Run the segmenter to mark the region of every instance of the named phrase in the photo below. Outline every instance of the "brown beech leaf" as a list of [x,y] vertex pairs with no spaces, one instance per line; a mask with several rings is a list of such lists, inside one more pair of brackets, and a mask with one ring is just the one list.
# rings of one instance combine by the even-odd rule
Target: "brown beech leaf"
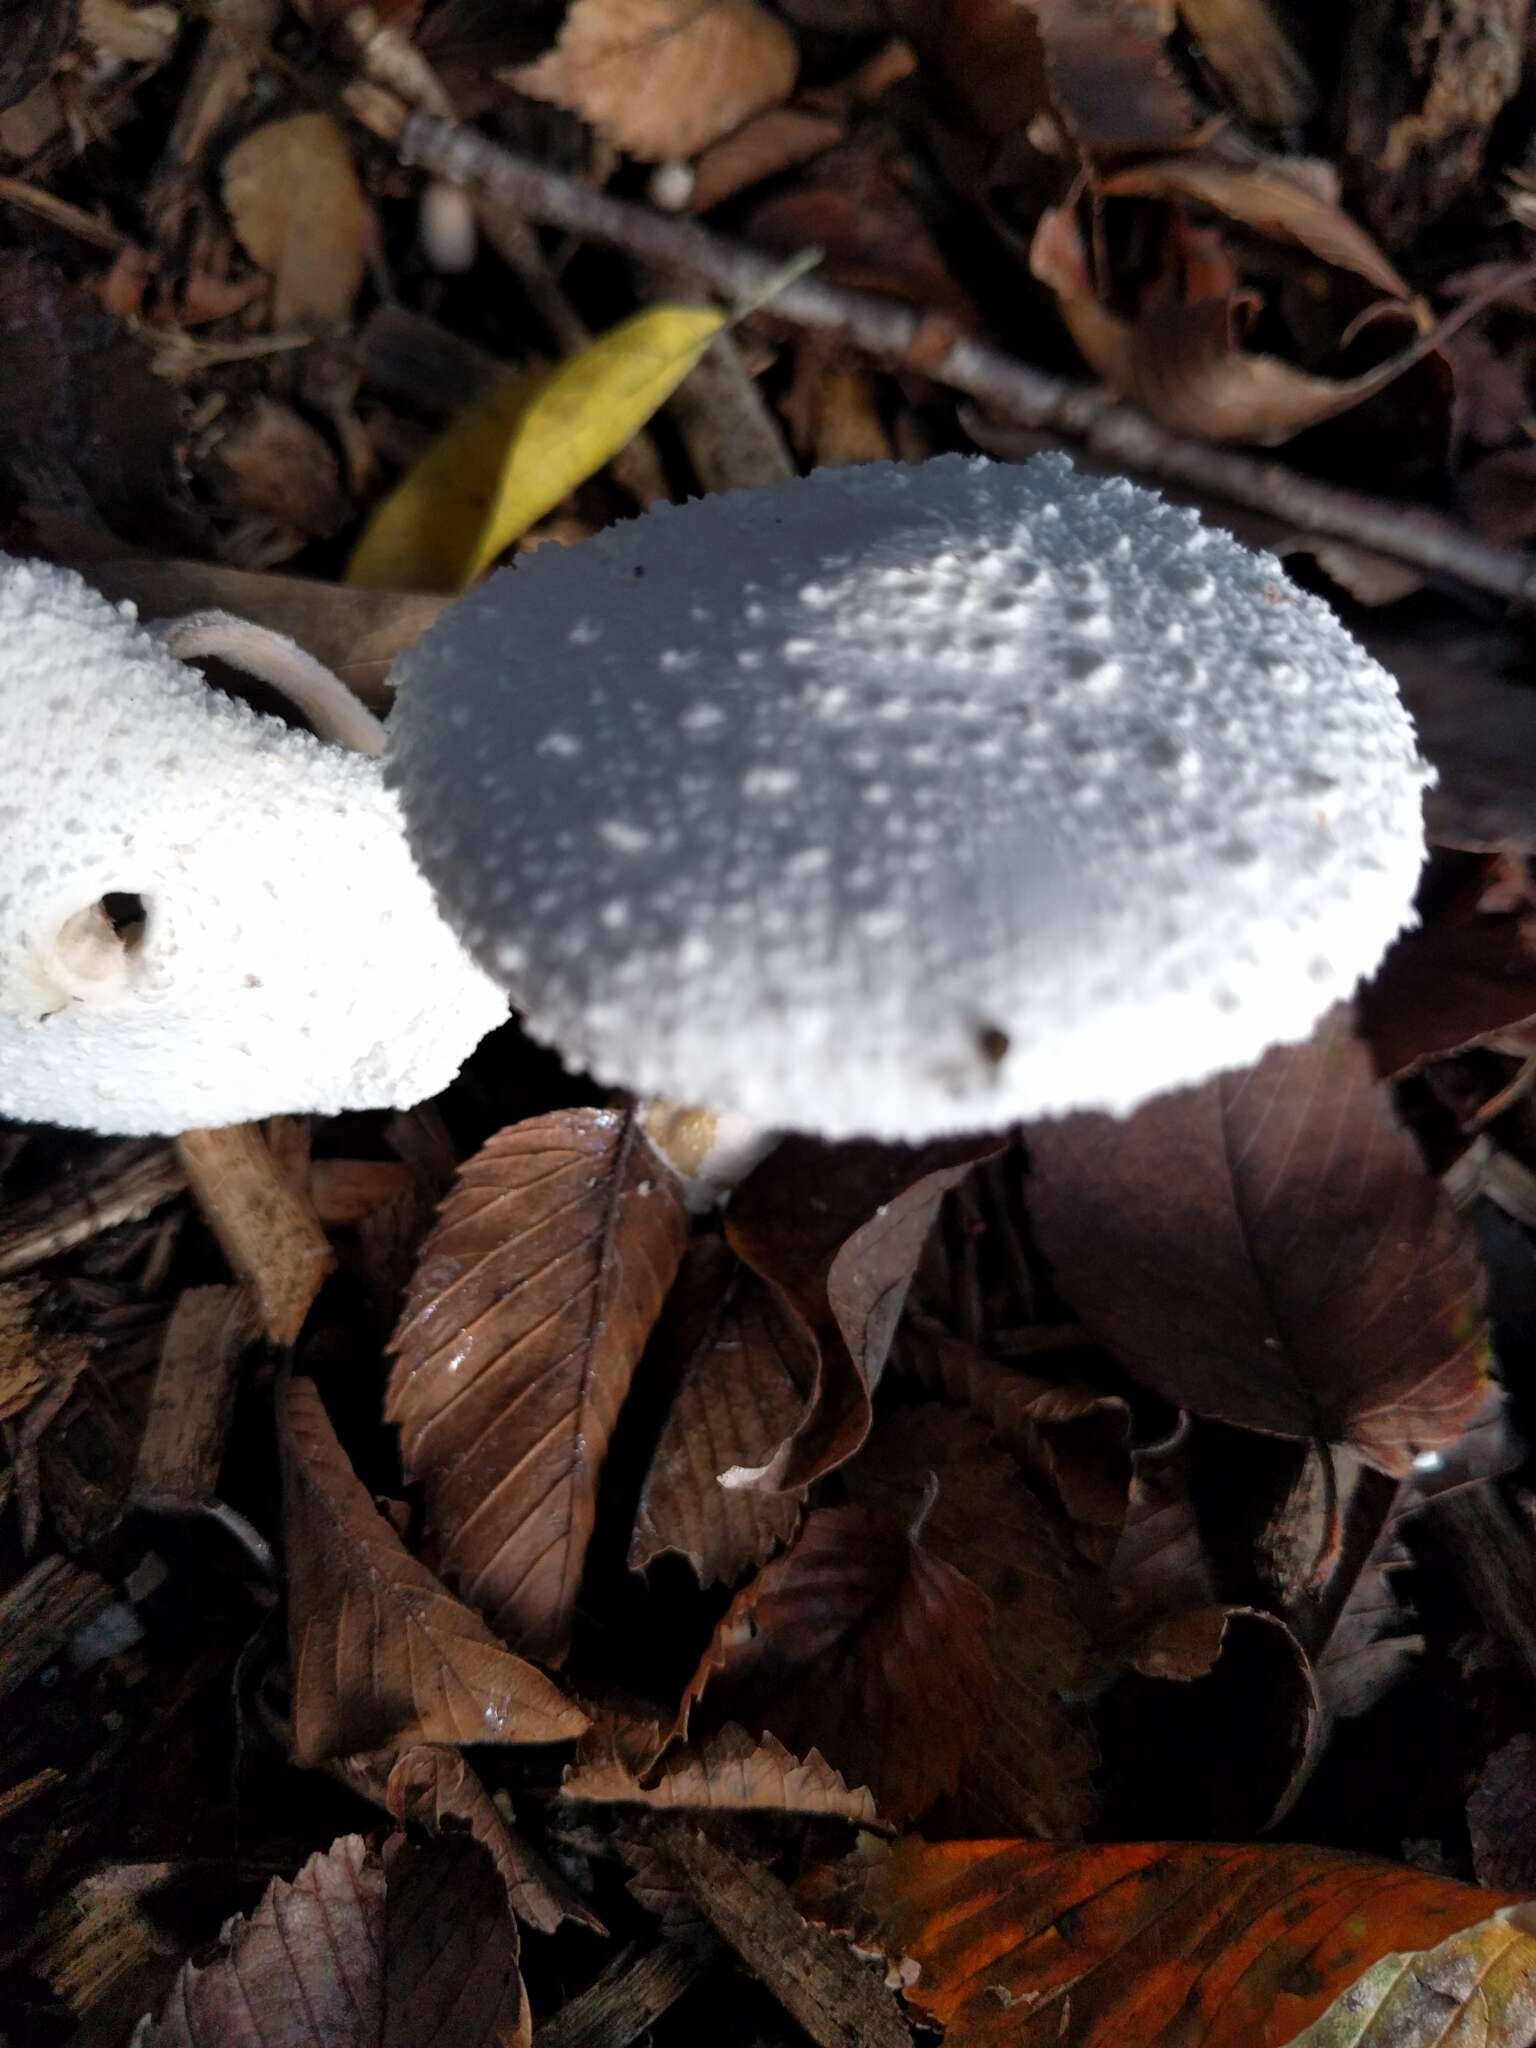
[[205,1966],[186,1965],[178,1975],[160,2020],[134,2036],[141,2048],[421,2048],[428,2043],[454,2044],[454,2048],[528,2048],[532,2028],[518,1967],[515,1937],[490,1863],[474,1844],[447,1841],[414,1848],[395,1835],[376,1857],[355,1834],[310,1859],[291,1884],[275,1879],[252,1914],[226,1928],[223,1953]]
[[1518,1734],[1487,1758],[1467,1800],[1467,1819],[1476,1875],[1482,1884],[1536,1892],[1536,1735]]
[[555,1662],[567,1648],[609,1438],[642,1350],[681,1260],[689,1224],[681,1197],[627,1113],[581,1108],[549,1114],[504,1129],[463,1166],[425,1245],[396,1334],[387,1415],[399,1424],[406,1471],[425,1485],[427,1514],[446,1576],[517,1646]]
[[719,1476],[735,1468],[762,1466],[793,1430],[805,1406],[817,1366],[817,1344],[804,1323],[778,1292],[736,1259],[721,1239],[705,1237],[690,1247],[657,1330],[652,1352],[680,1359],[682,1376],[644,1483],[629,1552],[630,1567],[641,1571],[666,1551],[685,1556],[703,1586],[734,1581],[788,1539],[799,1521],[801,1492],[772,1493],[721,1486]]
[[573,0],[554,50],[539,60],[505,75],[518,91],[575,111],[620,149],[646,160],[689,158],[757,113],[787,100],[798,70],[798,47],[782,23],[752,0]]
[[[1166,2048],[1279,2048],[1321,2017],[1378,1961],[1407,1961],[1399,1990],[1419,1994],[1431,2025],[1415,2033],[1365,2023],[1375,2008],[1363,1999],[1355,2025],[1309,2038],[1307,2048],[1390,2040],[1418,2048],[1462,2038],[1493,2048],[1518,2048],[1529,2039],[1532,1941],[1526,1937],[1515,2025],[1487,2024],[1515,1987],[1495,1976],[1479,2027],[1476,1970],[1414,1986],[1421,1953],[1523,1901],[1520,1895],[1487,1891],[1354,1855],[1294,1845],[1108,1844],[1069,1849],[1012,1841],[927,1843],[910,1836],[893,1844],[873,1843],[803,1889],[800,1901],[834,1924],[851,1927],[861,1948],[879,1946],[920,1966],[905,1998],[966,2048],[1120,2048],[1160,2042]],[[1469,2032],[1445,2030],[1470,1998]],[[1496,1959],[1502,1948],[1495,1933],[1486,1953]]]
[[251,259],[274,277],[272,317],[275,327],[345,324],[364,275],[370,220],[345,132],[329,113],[308,111],[262,125],[237,144],[224,163],[223,194],[236,233]]
[[593,1756],[568,1768],[561,1789],[563,1798],[574,1801],[643,1805],[663,1809],[735,1812],[758,1811],[834,1816],[872,1825],[876,1820],[875,1800],[866,1788],[851,1788],[814,1748],[801,1761],[769,1733],[756,1740],[739,1726],[728,1724],[693,1748],[670,1753],[655,1771],[639,1776],[620,1755]]
[[1187,199],[1224,214],[1272,238],[1298,246],[1327,263],[1352,272],[1394,297],[1408,298],[1411,290],[1371,237],[1334,202],[1318,192],[1281,159],[1261,159],[1247,164],[1193,152],[1135,164],[1099,181],[1095,190],[1103,197],[1132,196]]
[[898,1526],[858,1506],[821,1509],[809,1516],[794,1544],[739,1593],[718,1625],[684,1697],[676,1732],[685,1734],[692,1711],[705,1696],[712,1721],[738,1721],[755,1733],[771,1732],[797,1756],[818,1750],[850,1784],[868,1786],[883,1817],[898,1818],[918,1813],[955,1784],[966,1756],[980,1739],[996,1686],[990,1601],[966,1576],[933,1557]]
[[461,1755],[449,1749],[417,1745],[400,1754],[390,1771],[384,1796],[388,1811],[398,1822],[417,1821],[436,1832],[458,1824],[487,1851],[501,1880],[512,1912],[536,1931],[551,1934],[568,1921],[603,1935],[604,1925],[533,1848],[510,1829],[480,1778]]
[[1525,903],[1506,909],[1491,895],[1500,877],[1496,861],[1441,851],[1432,857],[1419,892],[1420,924],[1397,939],[1371,980],[1362,986],[1358,999],[1361,1028],[1383,1076],[1396,1077],[1441,1054],[1461,1050],[1490,1035],[1527,1025],[1536,1015],[1536,907]]
[[1426,1171],[1342,1005],[1331,1011],[1306,1044],[1272,1050],[1257,1065],[1157,1099],[1126,1120],[1077,1115],[1030,1129],[1030,1213],[1062,1293],[1086,1326],[1140,1380],[1180,1407],[1254,1430],[1350,1445],[1383,1473],[1400,1477],[1420,1454],[1452,1445],[1484,1401],[1487,1348],[1481,1270],[1444,1193]]
[[1087,1626],[1097,1582],[978,1416],[929,1405],[885,1417],[845,1475],[850,1496],[893,1526],[906,1526],[921,1514],[923,1548],[981,1588],[993,1605],[993,1649],[999,1675],[989,1715],[979,1701],[970,1709],[980,1737],[961,1774],[957,1803],[945,1816],[960,1832],[1034,1832],[1057,1840],[1077,1838],[1094,1812],[1092,1740],[1060,1696],[1100,1671]]
[[589,1718],[542,1674],[498,1643],[477,1616],[449,1594],[428,1569],[411,1556],[350,1468],[312,1382],[294,1379],[282,1395],[281,1418],[295,1757],[303,1765],[396,1741],[541,1743],[570,1739],[587,1727]]
[[792,1135],[779,1145],[734,1194],[726,1219],[726,1236],[745,1263],[780,1290],[817,1338],[821,1359],[804,1417],[761,1469],[737,1471],[735,1483],[776,1491],[805,1486],[851,1457],[869,1432],[871,1405],[923,1246],[945,1195],[979,1161],[1000,1148],[995,1137],[956,1139],[915,1148],[861,1141],[834,1146]]
[[1310,74],[1269,0],[1178,0],[1178,17],[1197,45],[1202,65],[1216,73],[1244,116],[1258,125],[1277,128],[1298,127],[1315,111],[1316,94]]
[[892,1367],[950,1406],[970,1409],[989,1423],[1000,1445],[1054,1492],[1073,1527],[1074,1541],[1098,1563],[1108,1562],[1125,1519],[1132,1473],[1129,1445],[1132,1417],[1127,1401],[1076,1381],[1051,1381],[994,1358],[927,1317],[913,1313],[904,1318],[892,1354]]

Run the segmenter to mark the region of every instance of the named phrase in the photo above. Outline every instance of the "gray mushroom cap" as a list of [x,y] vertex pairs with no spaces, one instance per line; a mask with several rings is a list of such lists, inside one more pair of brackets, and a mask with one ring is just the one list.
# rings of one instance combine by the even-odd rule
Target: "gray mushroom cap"
[[417,858],[466,947],[510,992],[532,1034],[605,1082],[742,1114],[768,1127],[910,1139],[1090,1106],[1120,1112],[1297,1038],[1371,970],[1413,911],[1428,771],[1393,681],[1279,565],[1129,482],[1088,478],[1056,455],[1014,467],[963,457],[844,470],[654,511],[571,549],[545,547],[452,607],[398,665],[386,763]]

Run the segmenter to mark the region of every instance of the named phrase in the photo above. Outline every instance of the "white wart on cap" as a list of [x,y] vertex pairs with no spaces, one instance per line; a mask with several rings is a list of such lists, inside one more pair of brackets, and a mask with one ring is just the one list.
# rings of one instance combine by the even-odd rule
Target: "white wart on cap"
[[470,961],[442,920],[412,858],[377,761],[322,742],[215,692],[153,636],[68,571],[0,558],[0,1114],[126,1134],[172,1133],[277,1113],[410,1104],[445,1086],[476,1041],[505,1015],[505,997]]
[[951,456],[919,467],[872,465],[654,511],[571,549],[544,548],[451,608],[400,663],[386,762],[419,861],[469,950],[510,989],[532,1033],[605,1082],[740,1114],[767,1128],[912,1140],[1082,1107],[1120,1112],[1301,1036],[1376,963],[1410,911],[1422,857],[1421,794],[1430,779],[1394,682],[1279,565],[1124,480],[1098,481],[1047,455],[1018,468]]

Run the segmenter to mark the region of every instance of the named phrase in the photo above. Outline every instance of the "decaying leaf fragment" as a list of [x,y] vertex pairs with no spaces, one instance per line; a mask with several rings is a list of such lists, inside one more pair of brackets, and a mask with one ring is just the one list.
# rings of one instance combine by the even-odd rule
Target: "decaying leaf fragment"
[[1449,1202],[1396,1117],[1345,1006],[1336,1007],[1306,1044],[1272,1050],[1256,1066],[1157,1099],[1125,1121],[1079,1115],[1030,1130],[1030,1212],[1062,1293],[1090,1330],[1135,1376],[1180,1407],[1251,1429],[1347,1444],[1385,1474],[1402,1476],[1421,1452],[1442,1451],[1457,1440],[1484,1400],[1487,1352],[1481,1270]]
[[400,1427],[406,1471],[425,1485],[427,1512],[446,1574],[510,1642],[548,1659],[559,1659],[568,1643],[608,1440],[633,1373],[683,1254],[688,1219],[676,1187],[626,1112],[586,1109],[551,1113],[505,1129],[464,1165],[423,1251],[391,1349],[396,1357],[386,1412]]
[[281,1417],[295,1756],[303,1764],[396,1742],[556,1742],[582,1733],[588,1717],[539,1672],[499,1644],[473,1612],[451,1596],[427,1568],[412,1557],[353,1473],[311,1381],[294,1380],[283,1393]]
[[224,165],[224,196],[235,230],[250,257],[274,279],[272,316],[275,327],[345,323],[364,275],[370,219],[344,131],[330,114],[312,111],[265,124],[244,138],[231,152]]
[[456,2048],[529,2048],[532,2025],[517,1963],[516,1939],[490,1862],[472,1842],[443,1840],[416,1847],[397,1834],[376,1855],[354,1834],[311,1858],[291,1884],[275,1879],[252,1914],[226,1930],[224,1953],[205,1966],[184,1966],[159,2020],[134,2036],[140,2048],[417,2048],[425,2041],[453,2042]]
[[970,1579],[928,1553],[897,1524],[857,1506],[818,1510],[808,1518],[795,1543],[740,1592],[719,1624],[685,1695],[677,1729],[682,1734],[702,1700],[711,1716],[772,1733],[797,1756],[817,1750],[852,1784],[868,1786],[883,1817],[918,1814],[957,1782],[964,1760],[980,1739],[997,1685],[989,1599]]
[[535,63],[507,73],[507,81],[522,92],[577,112],[617,147],[643,159],[689,158],[754,115],[787,99],[798,69],[798,46],[780,21],[752,0],[573,0],[555,49]]

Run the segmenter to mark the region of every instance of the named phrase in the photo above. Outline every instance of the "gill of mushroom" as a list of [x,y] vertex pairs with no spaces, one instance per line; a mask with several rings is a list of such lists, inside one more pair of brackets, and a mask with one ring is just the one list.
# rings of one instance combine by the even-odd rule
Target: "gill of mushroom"
[[774,1130],[916,1141],[1084,1108],[1120,1113],[1301,1037],[1374,966],[1413,913],[1428,770],[1394,682],[1276,562],[1126,480],[1092,478],[1051,454],[1016,467],[963,457],[849,468],[649,512],[568,550],[542,549],[450,607],[397,663],[386,772],[444,914],[538,1038],[602,1081],[663,1102],[649,1121],[686,1139],[681,1164],[697,1175],[724,1115],[738,1159]]
[[[505,1017],[505,999],[444,926],[406,847],[397,805],[381,782],[378,723],[294,643],[225,614],[199,614],[151,632],[72,573],[45,564],[0,559],[0,1114],[116,1133],[164,1134],[294,1112],[412,1104],[446,1085],[476,1041]],[[177,654],[217,655],[278,684],[336,741],[292,728],[212,689]]]

